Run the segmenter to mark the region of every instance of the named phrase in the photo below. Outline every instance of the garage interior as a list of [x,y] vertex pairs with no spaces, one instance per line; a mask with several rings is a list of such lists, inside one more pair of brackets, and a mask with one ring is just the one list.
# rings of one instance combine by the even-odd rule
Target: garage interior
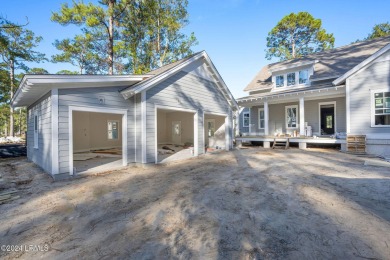
[[91,112],[73,111],[73,165],[76,174],[95,172],[99,171],[112,170],[113,167],[118,167],[122,166],[122,115],[115,114]]
[[161,109],[157,109],[157,163],[164,163],[189,158],[194,156],[194,115],[195,113],[172,110]]
[[204,117],[204,132],[206,152],[210,152],[221,149],[225,149],[226,145],[225,128],[225,116],[216,115],[210,114],[205,114]]

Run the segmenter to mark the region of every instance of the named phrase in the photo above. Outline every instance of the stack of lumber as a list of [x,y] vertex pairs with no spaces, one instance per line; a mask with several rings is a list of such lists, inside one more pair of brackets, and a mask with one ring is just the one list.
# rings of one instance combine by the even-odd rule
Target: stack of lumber
[[366,145],[366,136],[364,135],[347,135],[347,152],[355,154],[363,154],[365,153]]
[[0,204],[8,203],[9,202],[17,199],[21,197],[17,195],[18,190],[9,190],[11,191],[6,191],[0,192]]

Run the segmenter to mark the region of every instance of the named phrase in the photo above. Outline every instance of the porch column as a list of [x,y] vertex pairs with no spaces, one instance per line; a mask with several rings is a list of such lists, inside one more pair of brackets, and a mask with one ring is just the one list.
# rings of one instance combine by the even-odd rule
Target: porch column
[[304,136],[305,134],[305,125],[304,108],[304,97],[300,97],[299,102],[299,116],[300,124],[299,122],[300,128],[300,136]]
[[268,101],[264,101],[264,135],[269,135],[269,112]]

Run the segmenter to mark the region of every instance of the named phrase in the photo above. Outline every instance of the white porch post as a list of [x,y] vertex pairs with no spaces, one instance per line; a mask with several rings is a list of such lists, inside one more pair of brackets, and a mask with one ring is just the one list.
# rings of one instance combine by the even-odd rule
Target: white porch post
[[269,135],[269,112],[268,101],[264,101],[264,135]]
[[299,102],[299,111],[300,131],[300,136],[304,136],[305,134],[305,125],[304,108],[304,97],[300,97]]
[[252,115],[251,111],[251,107],[249,107],[249,134],[250,136],[252,131],[251,120],[252,122],[251,117],[251,113]]

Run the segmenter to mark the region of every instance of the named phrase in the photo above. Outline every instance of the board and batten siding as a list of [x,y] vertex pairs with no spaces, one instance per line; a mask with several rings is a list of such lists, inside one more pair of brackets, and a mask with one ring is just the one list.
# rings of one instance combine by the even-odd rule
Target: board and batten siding
[[183,71],[179,72],[146,91],[146,163],[155,162],[155,105],[159,106],[174,107],[178,109],[188,109],[198,111],[198,148],[199,154],[204,153],[204,132],[203,113],[217,113],[229,115],[231,121],[232,116],[231,109],[226,99],[218,89],[215,83],[191,73]]
[[349,78],[350,116],[350,134],[364,134],[368,136],[375,137],[376,134],[390,134],[390,127],[371,127],[371,117],[373,113],[371,105],[371,90],[379,90],[386,89],[390,92],[390,51],[382,56],[383,57],[361,71]]
[[[95,107],[100,108],[111,108],[124,109],[128,110],[127,116],[128,152],[128,163],[135,162],[135,152],[134,147],[135,143],[135,139],[134,135],[135,131],[135,124],[134,101],[133,99],[125,100],[118,91],[126,87],[111,87],[81,88],[62,89],[58,90],[58,99],[59,127],[58,131],[59,135],[59,173],[69,173],[69,106]],[[99,98],[104,98],[104,104],[100,104]]]
[[[41,98],[29,107],[28,106],[27,121],[27,158],[39,166],[47,172],[51,173],[52,169],[51,150],[51,142],[52,138],[51,125],[51,92],[49,92]],[[34,148],[34,115],[38,115],[38,148]]]

